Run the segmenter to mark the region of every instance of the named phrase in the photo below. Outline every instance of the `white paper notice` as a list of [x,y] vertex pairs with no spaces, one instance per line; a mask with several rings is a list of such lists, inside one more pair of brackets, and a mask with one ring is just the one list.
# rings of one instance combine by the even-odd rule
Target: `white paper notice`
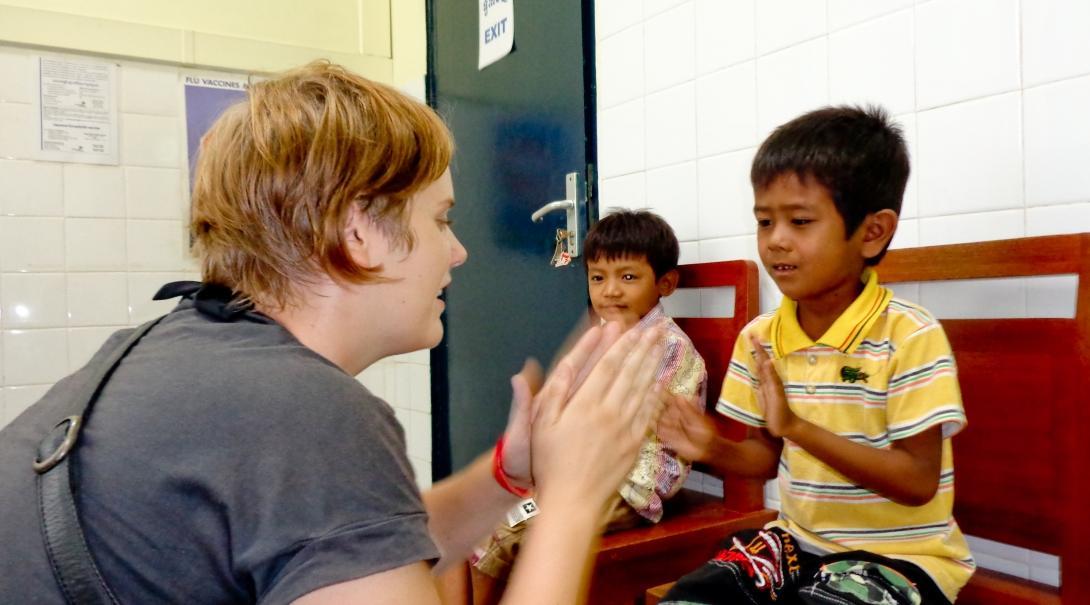
[[479,0],[480,11],[479,18],[479,59],[478,70],[482,69],[504,57],[510,53],[513,47],[514,35],[513,0]]
[[118,137],[116,64],[83,60],[78,61],[49,57],[39,57],[38,64],[39,95],[35,102],[38,121],[36,154],[39,159],[59,161],[110,164],[118,164]]

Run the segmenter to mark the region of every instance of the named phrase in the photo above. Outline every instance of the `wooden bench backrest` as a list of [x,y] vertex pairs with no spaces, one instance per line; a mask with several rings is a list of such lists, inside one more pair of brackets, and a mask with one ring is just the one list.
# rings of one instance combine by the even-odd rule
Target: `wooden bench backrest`
[[1075,318],[941,319],[955,354],[969,427],[953,439],[956,474],[955,517],[965,533],[1060,556],[1063,601],[1090,594],[1090,495],[1090,365],[1087,350],[1090,345],[1090,233],[892,250],[877,268],[882,283],[914,282],[1075,274],[1078,280]]
[[[734,287],[734,314],[726,318],[727,309],[723,309],[723,316],[692,318],[675,317],[675,322],[688,334],[695,347],[704,359],[708,376],[706,409],[713,411],[719,396],[736,338],[741,331],[759,312],[758,270],[755,263],[747,260],[726,261],[683,265],[679,267],[681,288],[714,288],[728,286]],[[748,511],[763,509],[763,491],[760,482],[726,478],[724,488],[724,500],[733,510]],[[736,439],[744,437],[741,425],[720,420],[720,414],[712,413],[722,433]],[[707,473],[711,469],[700,469]]]

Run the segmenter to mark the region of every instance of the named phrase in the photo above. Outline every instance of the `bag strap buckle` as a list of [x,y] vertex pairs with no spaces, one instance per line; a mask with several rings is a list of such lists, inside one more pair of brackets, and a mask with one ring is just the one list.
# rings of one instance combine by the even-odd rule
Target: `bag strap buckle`
[[[53,429],[40,443],[38,455],[33,464],[34,471],[40,475],[45,473],[52,469],[64,459],[76,444],[83,422],[83,415],[73,415],[62,420]],[[49,453],[51,443],[55,443],[58,429],[64,427],[64,437]],[[43,458],[45,453],[49,454]]]

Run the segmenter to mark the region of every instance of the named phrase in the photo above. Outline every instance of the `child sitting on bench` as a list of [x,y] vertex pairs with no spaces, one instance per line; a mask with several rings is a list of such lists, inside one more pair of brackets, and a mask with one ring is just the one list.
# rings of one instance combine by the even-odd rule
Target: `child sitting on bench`
[[[664,356],[656,377],[669,392],[703,409],[706,385],[706,373],[703,361],[684,332],[664,313],[660,299],[673,293],[678,284],[679,244],[671,227],[660,216],[647,211],[620,210],[603,218],[589,231],[584,245],[589,295],[594,312],[601,321],[619,321],[626,329],[663,323]],[[663,516],[663,502],[678,492],[689,473],[690,464],[652,435],[643,444],[636,463],[605,513],[604,532],[633,527],[644,522],[657,523]],[[499,527],[474,565],[479,571],[499,580],[505,580],[517,554],[519,543],[529,520]]]
[[730,474],[777,478],[782,506],[779,518],[760,531],[744,531],[730,538],[715,558],[678,581],[662,603],[944,604],[953,601],[976,567],[953,515],[953,463],[950,438],[966,425],[954,360],[942,327],[924,308],[894,298],[871,268],[882,258],[895,232],[910,165],[902,133],[880,109],[832,107],[808,113],[777,128],[758,150],[751,169],[760,260],[784,295],[780,309],[754,319],[737,339],[716,411],[751,427],[747,439],[737,443],[717,436],[707,418],[675,404],[660,422],[659,435],[678,452]]

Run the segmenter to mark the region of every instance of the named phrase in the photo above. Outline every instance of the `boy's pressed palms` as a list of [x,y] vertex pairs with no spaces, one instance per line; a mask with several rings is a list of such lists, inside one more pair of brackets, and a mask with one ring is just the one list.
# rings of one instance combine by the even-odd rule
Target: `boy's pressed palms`
[[774,437],[782,438],[789,433],[799,419],[789,407],[782,382],[771,359],[757,337],[751,333],[749,337],[753,347],[753,353],[757,367],[759,383],[756,391],[759,404],[763,412],[768,432]]

